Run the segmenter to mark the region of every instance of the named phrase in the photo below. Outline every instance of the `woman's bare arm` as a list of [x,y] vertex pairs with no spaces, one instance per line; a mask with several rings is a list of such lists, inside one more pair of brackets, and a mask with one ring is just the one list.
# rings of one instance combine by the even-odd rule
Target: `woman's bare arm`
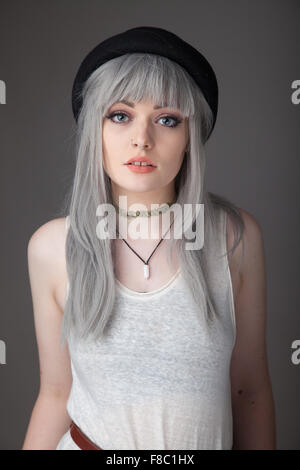
[[266,331],[267,303],[265,257],[262,231],[254,216],[241,209],[242,216],[245,223],[245,253],[242,270],[242,284],[235,303],[237,334],[236,341],[231,360],[231,380],[233,415],[234,439],[233,450],[276,450],[275,407],[268,367],[266,341],[265,335]]
[[65,218],[52,220],[41,226],[31,237],[28,244],[28,265],[33,307],[35,329],[39,355],[40,377],[40,390],[32,412],[22,450],[55,449],[63,434],[68,430],[71,420],[66,410],[66,404],[70,392],[72,381],[69,352],[66,344],[63,349],[60,344],[60,330],[63,313],[56,301],[56,290],[58,282],[63,282],[64,267],[62,258],[64,233]]

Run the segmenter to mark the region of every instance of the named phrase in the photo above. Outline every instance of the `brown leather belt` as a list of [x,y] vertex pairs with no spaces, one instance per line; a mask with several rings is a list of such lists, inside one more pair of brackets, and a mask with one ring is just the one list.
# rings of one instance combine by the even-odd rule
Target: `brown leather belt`
[[102,450],[102,449],[92,442],[81,430],[72,420],[70,427],[70,432],[71,436],[78,447],[82,450]]

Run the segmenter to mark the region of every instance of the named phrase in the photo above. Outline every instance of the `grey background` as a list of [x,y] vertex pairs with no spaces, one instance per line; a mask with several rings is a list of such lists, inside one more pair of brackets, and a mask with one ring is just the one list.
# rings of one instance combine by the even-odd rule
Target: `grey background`
[[291,83],[300,77],[299,0],[253,0],[153,1],[31,0],[23,1],[1,0],[0,5],[0,78],[7,83],[6,105],[0,105],[1,205],[1,299],[0,338],[6,342],[7,363],[0,366],[0,449],[21,449],[39,386],[39,366],[27,265],[27,244],[31,235],[40,225],[57,216],[67,188],[72,180],[74,168],[73,142],[74,124],[71,108],[71,88],[75,74],[82,59],[96,44],[107,37],[135,26],[158,26],[171,30],[202,51],[215,69],[220,89],[220,104],[216,127],[207,145],[208,161],[207,176],[210,190],[226,196],[255,216],[263,228],[268,278],[268,303],[267,338],[269,365],[276,407],[278,449],[300,449],[300,367],[291,363],[291,342],[300,337],[299,300],[299,126],[300,106],[291,103]]

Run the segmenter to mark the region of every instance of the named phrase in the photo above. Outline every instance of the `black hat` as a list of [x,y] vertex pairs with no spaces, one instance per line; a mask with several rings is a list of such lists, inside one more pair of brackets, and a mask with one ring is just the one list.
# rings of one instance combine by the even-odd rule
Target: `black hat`
[[218,107],[218,86],[216,77],[214,71],[208,61],[199,51],[176,35],[169,31],[156,27],[145,26],[129,29],[124,32],[108,38],[99,44],[89,52],[82,62],[79,68],[74,81],[72,91],[72,108],[76,122],[82,105],[82,97],[81,93],[84,83],[92,73],[94,71],[105,62],[127,53],[141,52],[157,54],[169,58],[185,68],[199,86],[213,113],[213,122],[209,137],[215,125]]

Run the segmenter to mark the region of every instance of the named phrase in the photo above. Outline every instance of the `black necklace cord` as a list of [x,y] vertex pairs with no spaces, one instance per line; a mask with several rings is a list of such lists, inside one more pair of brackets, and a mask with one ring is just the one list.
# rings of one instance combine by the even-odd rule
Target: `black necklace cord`
[[[162,238],[154,249],[149,257],[146,262],[129,244],[128,244],[125,239],[121,238],[126,244],[141,260],[146,265],[148,265],[150,259],[153,254],[156,250],[160,244],[164,239],[164,237],[168,231],[169,231],[172,226],[174,222],[174,219],[170,226],[168,230],[167,230]],[[118,235],[120,235],[117,228],[116,227],[116,231]]]

